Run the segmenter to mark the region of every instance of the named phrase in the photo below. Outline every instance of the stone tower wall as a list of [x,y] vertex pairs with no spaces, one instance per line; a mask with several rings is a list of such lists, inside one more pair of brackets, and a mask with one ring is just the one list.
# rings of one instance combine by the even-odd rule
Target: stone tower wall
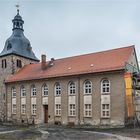
[[[22,66],[22,67],[28,64],[32,63],[36,63],[37,61],[32,60],[28,58],[21,57],[21,56],[12,55],[8,55],[6,56],[0,57],[0,121],[6,121],[6,91],[5,84],[4,82],[7,77],[12,75],[18,71],[18,70],[22,68],[17,67],[17,59],[20,60],[21,60]],[[2,60],[3,60],[6,59],[6,66],[7,64],[6,68],[2,68]]]

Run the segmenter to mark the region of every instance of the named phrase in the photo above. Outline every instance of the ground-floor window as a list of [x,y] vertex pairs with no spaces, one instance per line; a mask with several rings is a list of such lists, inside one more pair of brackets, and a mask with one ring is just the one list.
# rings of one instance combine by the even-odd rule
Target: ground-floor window
[[57,116],[61,116],[61,104],[56,104],[55,107],[55,115]]
[[12,104],[12,114],[16,114],[16,104]]
[[91,104],[85,104],[84,107],[84,117],[92,117],[92,109]]
[[21,104],[21,114],[26,114],[26,104]]
[[69,116],[75,116],[76,114],[76,105],[74,104],[69,104]]
[[32,104],[32,115],[36,115],[36,104]]
[[102,110],[101,114],[102,112],[102,117],[105,118],[109,118],[110,116],[110,104],[102,104],[101,112]]

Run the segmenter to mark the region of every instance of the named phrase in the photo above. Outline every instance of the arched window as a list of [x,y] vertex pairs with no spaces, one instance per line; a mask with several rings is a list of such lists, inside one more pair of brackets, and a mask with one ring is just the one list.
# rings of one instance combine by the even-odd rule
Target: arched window
[[16,88],[14,87],[12,87],[12,97],[16,97]]
[[24,86],[21,86],[21,97],[25,97],[26,95],[26,90]]
[[88,80],[84,82],[84,94],[91,94],[92,92],[92,82]]
[[101,82],[101,93],[106,94],[106,93],[110,93],[110,81],[107,79],[103,79]]
[[61,87],[59,83],[56,83],[55,86],[55,94],[56,96],[61,95]]
[[76,84],[74,82],[70,82],[68,86],[68,91],[69,89],[68,93],[69,91],[69,95],[74,95],[76,92]]
[[48,96],[48,88],[47,84],[44,84],[42,87],[42,96]]
[[31,88],[31,96],[36,96],[36,89],[35,85],[32,85]]

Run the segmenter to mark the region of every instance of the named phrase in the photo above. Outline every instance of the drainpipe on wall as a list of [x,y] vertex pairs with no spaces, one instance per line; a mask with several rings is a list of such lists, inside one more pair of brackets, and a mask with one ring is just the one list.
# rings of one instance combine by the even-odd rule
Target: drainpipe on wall
[[78,77],[78,125],[80,125],[80,77]]

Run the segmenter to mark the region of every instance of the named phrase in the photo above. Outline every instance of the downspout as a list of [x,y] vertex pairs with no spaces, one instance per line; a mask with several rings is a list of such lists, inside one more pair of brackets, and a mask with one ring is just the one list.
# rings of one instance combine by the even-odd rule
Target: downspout
[[78,125],[80,125],[80,77],[78,77]]

